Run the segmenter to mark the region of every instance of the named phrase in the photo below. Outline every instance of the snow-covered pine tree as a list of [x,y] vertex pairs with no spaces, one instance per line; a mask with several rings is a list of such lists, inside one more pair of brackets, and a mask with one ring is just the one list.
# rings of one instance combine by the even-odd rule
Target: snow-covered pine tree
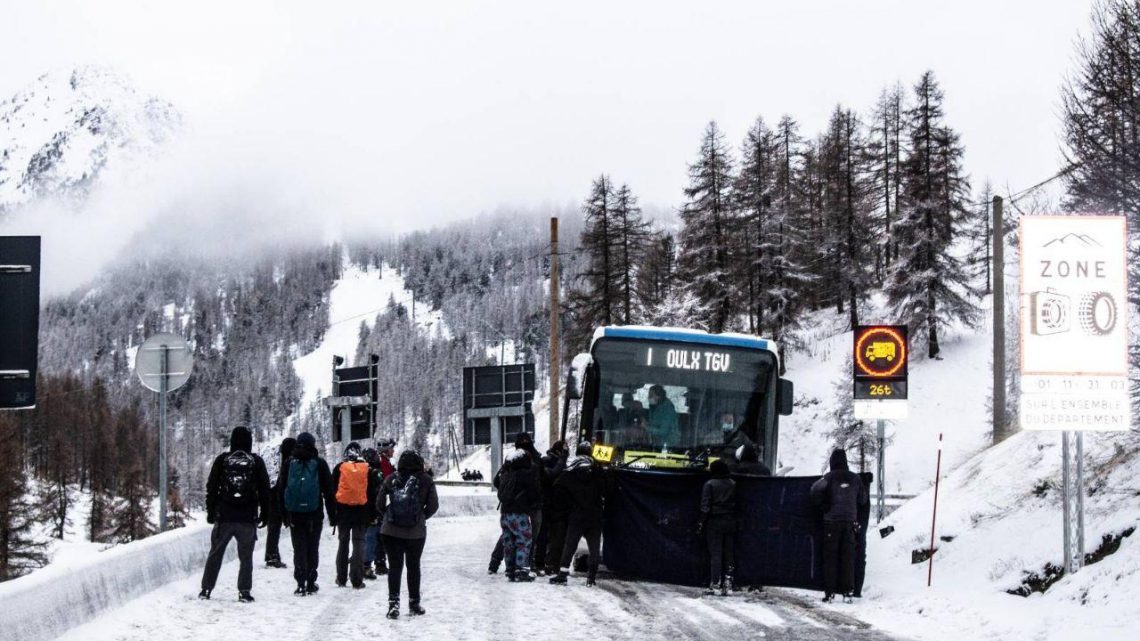
[[148,483],[140,462],[134,461],[127,469],[121,483],[120,494],[114,505],[114,524],[110,533],[110,539],[117,543],[125,543],[142,539],[154,534],[157,528],[151,519],[151,504],[154,494]]
[[27,500],[27,474],[23,461],[22,445],[17,422],[0,416],[0,581],[15,578],[44,565],[47,561],[44,549],[44,543],[35,539],[33,530],[36,519],[36,507]]
[[993,191],[990,183],[987,179],[975,203],[970,208],[967,235],[970,245],[968,260],[971,271],[971,276],[980,282],[980,294],[987,295],[992,293],[992,226],[991,203],[993,196]]
[[876,244],[876,277],[879,283],[883,282],[887,269],[897,253],[897,244],[893,242],[892,226],[898,216],[898,206],[901,189],[900,169],[903,145],[902,132],[904,109],[904,92],[900,83],[882,91],[875,105],[869,125],[870,133],[868,144],[868,152],[871,157],[871,170],[874,177],[873,197],[876,203],[876,219],[881,222],[882,241]]
[[579,272],[576,285],[568,293],[566,305],[571,317],[571,343],[578,348],[587,345],[595,327],[616,323],[619,318],[622,280],[617,270],[620,260],[620,247],[615,231],[615,215],[618,193],[608,175],[603,174],[593,181],[590,194],[582,207],[585,223],[579,242],[579,251],[585,254],[587,266]]
[[774,132],[765,124],[762,118],[758,118],[748,132],[742,145],[740,167],[733,189],[734,205],[737,210],[740,227],[733,237],[740,242],[739,260],[734,261],[737,271],[737,290],[745,294],[751,331],[762,334],[768,330],[767,317],[769,302],[762,291],[773,276],[773,261],[779,240],[769,235],[771,223],[779,148]]
[[614,249],[616,284],[618,293],[617,320],[621,323],[628,325],[641,321],[643,306],[638,298],[637,285],[637,273],[644,258],[650,236],[649,225],[644,219],[636,197],[627,184],[623,184],[617,191],[612,219],[613,225],[613,237],[616,242]]
[[828,130],[821,141],[820,164],[826,225],[822,240],[828,268],[823,275],[833,286],[833,297],[838,313],[843,314],[845,303],[852,329],[859,324],[859,309],[864,303],[870,283],[874,257],[868,250],[875,236],[871,219],[873,204],[871,196],[872,190],[865,139],[861,124],[852,110],[837,106],[831,118]]
[[662,315],[669,312],[663,308],[675,289],[674,285],[676,266],[676,248],[673,236],[667,232],[658,231],[652,233],[646,245],[645,257],[637,276],[638,295],[644,309],[645,321],[652,324],[664,324],[661,320]]
[[731,235],[736,223],[731,200],[733,162],[723,134],[713,120],[706,128],[696,162],[689,166],[689,184],[684,191],[687,200],[680,212],[682,226],[679,237],[678,275],[682,285],[696,303],[695,316],[686,323],[715,333],[735,328],[734,316],[735,310],[732,277]]
[[914,88],[914,104],[907,112],[909,149],[902,165],[903,181],[900,216],[896,226],[896,237],[899,243],[899,256],[892,269],[885,289],[896,320],[909,326],[912,344],[926,340],[928,357],[937,358],[939,354],[939,330],[956,320],[971,326],[977,322],[978,309],[970,299],[974,294],[968,272],[953,243],[968,217],[969,185],[961,166],[963,151],[957,134],[943,122],[942,93],[932,71],[926,71]]

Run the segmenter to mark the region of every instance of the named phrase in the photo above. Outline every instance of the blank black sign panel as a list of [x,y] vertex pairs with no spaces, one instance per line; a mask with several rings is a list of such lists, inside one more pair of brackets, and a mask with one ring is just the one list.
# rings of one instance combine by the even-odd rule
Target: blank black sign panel
[[33,407],[36,403],[36,382],[38,350],[40,267],[40,237],[0,237],[0,409],[20,409]]

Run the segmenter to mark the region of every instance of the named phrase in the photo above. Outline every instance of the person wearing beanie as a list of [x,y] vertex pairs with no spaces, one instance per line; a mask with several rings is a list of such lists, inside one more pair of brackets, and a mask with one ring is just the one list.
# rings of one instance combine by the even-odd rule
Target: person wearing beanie
[[269,503],[269,516],[267,520],[267,531],[265,553],[265,567],[282,569],[287,567],[280,557],[279,546],[280,535],[283,524],[283,507],[279,501],[280,491],[276,484],[280,474],[280,470],[291,455],[297,439],[286,437],[278,447],[278,456],[273,459],[277,462],[269,471],[269,478],[274,480]]
[[[351,442],[346,448],[341,462],[332,471],[332,484],[335,489],[336,517],[334,528],[338,530],[339,544],[336,559],[336,586],[345,587],[350,579],[354,589],[364,588],[364,547],[366,530],[375,510],[375,499],[378,488],[368,463],[364,460],[359,443]],[[351,561],[348,553],[351,542]]]
[[824,534],[823,549],[823,575],[825,591],[824,602],[831,602],[836,594],[842,594],[846,602],[851,602],[854,586],[855,553],[858,530],[858,508],[869,504],[869,491],[859,475],[849,470],[845,450],[836,448],[830,455],[828,472],[811,486],[810,493],[811,502],[823,511]]
[[261,457],[252,453],[252,435],[246,427],[238,426],[231,431],[229,451],[221,453],[214,461],[208,478],[206,495],[207,521],[214,526],[211,536],[211,545],[201,581],[200,599],[210,599],[230,540],[236,538],[240,567],[238,577],[238,599],[242,602],[252,602],[252,558],[258,527],[264,527],[269,514],[270,492],[268,473]]
[[377,511],[383,515],[381,527],[384,549],[388,559],[389,620],[398,618],[400,613],[400,585],[405,565],[407,570],[408,610],[412,615],[424,615],[425,611],[421,604],[420,580],[421,576],[420,562],[426,539],[426,523],[439,509],[438,497],[434,481],[426,471],[423,459],[414,450],[404,450],[399,457],[395,473],[386,479],[377,494]]
[[294,576],[297,586],[294,595],[305,596],[316,593],[319,589],[317,582],[319,559],[319,546],[324,514],[328,516],[330,523],[336,523],[336,505],[330,470],[326,461],[318,455],[314,435],[303,431],[298,437],[289,461],[282,466],[278,483],[284,523],[289,528],[294,554]]
[[737,512],[736,483],[730,476],[729,467],[723,459],[714,459],[709,465],[710,478],[705,483],[702,489],[700,508],[700,520],[697,527],[698,534],[703,533],[705,537],[710,560],[710,583],[705,594],[715,594],[718,590],[722,596],[734,589],[735,535],[737,527]]
[[[536,548],[541,544],[545,544],[545,528],[543,522],[543,510],[544,496],[548,488],[549,480],[543,458],[536,449],[529,434],[522,432],[515,438],[513,451],[507,457],[517,452],[525,454],[529,462],[528,471],[536,476],[538,482],[537,493],[525,515],[528,522],[527,527],[531,535],[531,543],[525,567],[539,570],[540,566],[535,564],[537,553]],[[509,553],[510,543],[508,533],[504,530],[503,536],[497,541],[493,549],[488,569],[488,574],[495,574],[504,559],[504,555]],[[504,465],[499,470],[492,482],[493,487],[498,490],[500,486],[501,476],[506,469]],[[509,571],[511,563],[507,563]]]
[[598,566],[600,562],[600,544],[602,531],[605,484],[601,469],[596,466],[592,454],[592,443],[580,442],[576,449],[576,455],[568,461],[553,486],[554,492],[564,491],[570,500],[570,510],[558,573],[550,579],[550,584],[567,584],[572,561],[581,539],[585,537],[589,554],[586,586],[595,586]]

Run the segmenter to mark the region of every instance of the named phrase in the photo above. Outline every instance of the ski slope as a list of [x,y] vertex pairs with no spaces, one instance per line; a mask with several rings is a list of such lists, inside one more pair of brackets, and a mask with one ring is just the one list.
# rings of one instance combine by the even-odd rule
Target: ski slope
[[[254,569],[254,605],[236,602],[237,562],[224,565],[212,601],[197,601],[198,575],[173,582],[60,637],[60,641],[230,641],[239,637],[247,641],[308,641],[332,638],[356,638],[362,634],[428,639],[561,641],[568,638],[618,639],[675,639],[721,641],[767,638],[812,641],[885,641],[891,638],[853,617],[857,606],[847,606],[848,611],[820,609],[814,602],[779,589],[754,595],[741,593],[728,597],[702,597],[700,589],[620,581],[602,575],[598,588],[586,588],[582,577],[572,577],[569,587],[552,586],[542,578],[532,584],[511,584],[500,574],[488,576],[485,564],[499,533],[497,514],[430,520],[424,558],[423,603],[428,615],[412,618],[405,611],[399,621],[385,621],[387,591],[384,582],[370,582],[365,590],[338,589],[333,585],[336,542],[326,528],[322,541],[319,594],[311,597],[294,597],[291,570]],[[284,558],[292,559],[287,537],[281,545]]]

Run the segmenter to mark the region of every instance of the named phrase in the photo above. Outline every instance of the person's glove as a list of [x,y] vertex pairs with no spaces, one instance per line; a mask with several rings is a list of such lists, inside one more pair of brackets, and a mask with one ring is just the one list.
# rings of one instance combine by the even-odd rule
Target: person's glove
[[206,516],[206,522],[211,525],[216,523],[217,519],[215,513],[209,511]]
[[287,511],[282,518],[282,525],[287,528],[291,529],[292,525],[292,519]]

